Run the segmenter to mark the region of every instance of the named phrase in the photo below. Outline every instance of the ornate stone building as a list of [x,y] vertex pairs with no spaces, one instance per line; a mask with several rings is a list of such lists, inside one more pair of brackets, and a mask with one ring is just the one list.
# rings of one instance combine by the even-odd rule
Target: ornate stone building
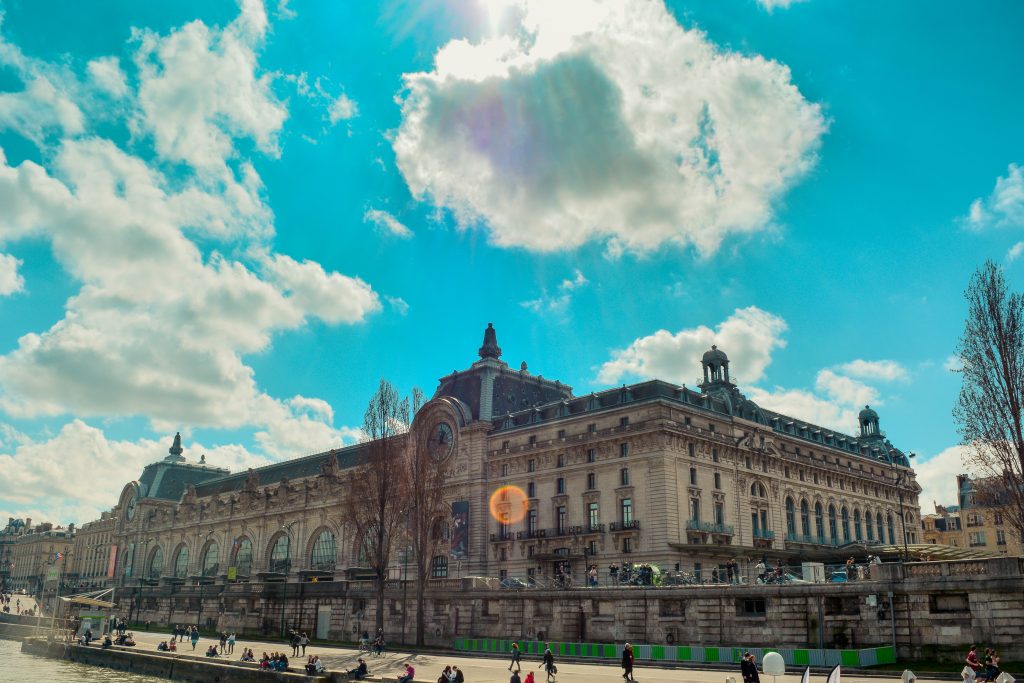
[[[586,566],[632,561],[704,573],[731,558],[754,561],[764,555],[789,561],[844,559],[857,544],[915,542],[921,530],[917,487],[908,457],[884,438],[877,414],[868,407],[860,413],[860,434],[847,435],[761,408],[745,397],[731,380],[727,354],[713,347],[702,359],[703,380],[696,389],[654,380],[575,397],[569,386],[502,362],[494,328],[489,325],[476,363],[442,378],[432,398],[417,415],[411,431],[433,445],[432,455],[447,468],[445,495],[453,510],[445,552],[432,559],[432,574],[439,583],[462,576],[550,577],[563,568],[581,582]],[[146,467],[139,480],[127,484],[111,514],[117,591],[128,592],[132,610],[156,623],[205,621],[237,629],[276,631],[297,619],[322,637],[361,627],[363,605],[346,599],[346,583],[360,574],[359,540],[341,522],[340,506],[346,492],[340,473],[357,464],[364,445],[352,446],[238,473],[187,462],[178,436],[167,458]]]

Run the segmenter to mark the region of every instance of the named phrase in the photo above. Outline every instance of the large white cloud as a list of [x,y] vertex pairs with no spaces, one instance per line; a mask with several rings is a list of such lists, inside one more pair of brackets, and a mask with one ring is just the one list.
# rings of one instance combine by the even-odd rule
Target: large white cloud
[[[983,229],[991,227],[1024,227],[1024,167],[1011,163],[1006,176],[997,178],[994,189],[988,197],[976,199],[971,205],[968,214],[964,220],[964,224],[971,229]],[[1019,254],[1011,253],[1010,261]]]
[[956,476],[966,471],[963,464],[964,447],[957,445],[948,448],[926,459],[922,457],[915,460],[913,464],[916,474],[917,483],[924,489],[919,497],[920,505],[924,514],[934,513],[933,503],[946,506],[958,505],[958,497]]
[[772,220],[772,205],[790,185],[810,168],[826,125],[819,107],[806,101],[792,82],[788,68],[776,62],[717,48],[698,30],[682,28],[659,0],[632,0],[625,2],[524,0],[510,3],[519,21],[507,33],[473,43],[455,39],[437,52],[433,71],[406,75],[402,123],[393,140],[398,165],[413,193],[450,209],[463,226],[486,222],[494,244],[546,251],[574,247],[590,240],[608,240],[609,251],[648,251],[663,243],[694,244],[705,254],[714,251],[726,235],[762,231]]
[[680,383],[693,383],[701,374],[701,357],[715,343],[729,354],[731,375],[734,380],[752,383],[761,379],[775,349],[786,345],[782,335],[788,327],[782,318],[753,306],[736,311],[714,330],[704,325],[675,332],[661,330],[636,340],[624,349],[613,352],[612,358],[601,366],[598,376],[599,381],[610,384],[616,383],[625,377],[640,378],[654,377]]

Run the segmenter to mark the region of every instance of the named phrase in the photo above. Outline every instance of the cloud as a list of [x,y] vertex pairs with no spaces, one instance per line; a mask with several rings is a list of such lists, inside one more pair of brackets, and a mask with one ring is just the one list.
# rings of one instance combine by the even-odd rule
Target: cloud
[[409,228],[399,221],[389,212],[382,210],[371,208],[364,213],[364,220],[373,224],[377,227],[394,236],[404,239],[411,238],[414,234]]
[[185,162],[198,169],[222,171],[226,161],[235,154],[234,137],[250,137],[260,150],[269,154],[277,154],[277,136],[287,116],[286,107],[275,99],[270,87],[271,75],[258,72],[256,50],[261,46],[267,29],[266,11],[260,0],[241,0],[239,16],[223,30],[218,31],[197,20],[161,36],[149,30],[137,30],[135,37],[137,48],[134,57],[139,74],[137,129],[152,135],[157,153],[167,160]]
[[839,366],[841,370],[847,374],[856,377],[886,381],[905,380],[909,377],[907,371],[900,363],[891,360],[869,361],[857,359]]
[[850,405],[867,405],[872,403],[879,404],[879,398],[877,390],[857,380],[836,373],[831,370],[820,370],[816,378],[815,386],[817,390],[825,394],[836,403]]
[[963,362],[961,357],[955,354],[948,356],[943,365],[944,369],[951,372],[959,372],[963,367]]
[[967,471],[963,464],[964,447],[956,444],[926,459],[922,457],[913,462],[917,482],[923,490],[918,499],[923,513],[928,514],[933,512],[933,502],[947,506],[959,504],[956,482],[956,476]]
[[779,386],[769,390],[751,386],[746,392],[755,403],[764,408],[811,423],[846,433],[855,433],[858,423],[858,413],[862,404],[856,403],[841,405],[835,396],[825,398],[805,389],[787,389]]
[[347,120],[356,116],[358,112],[357,104],[344,93],[334,100],[329,109],[329,121],[334,124],[341,120]]
[[122,70],[116,57],[104,57],[90,61],[87,65],[87,71],[91,80],[97,88],[116,98],[125,97],[129,92],[125,73]]
[[714,252],[726,236],[763,231],[773,220],[773,205],[789,187],[812,167],[826,124],[818,105],[807,102],[792,82],[788,67],[770,60],[720,49],[698,30],[682,28],[659,0],[602,3],[586,0],[569,3],[525,0],[515,3],[520,21],[507,32],[475,43],[455,39],[436,52],[433,71],[406,74],[401,124],[392,141],[398,166],[413,194],[450,210],[464,228],[485,223],[495,245],[549,251],[577,247],[589,241],[605,241],[610,254],[650,251],[664,244],[695,245],[704,255]]
[[[1024,226],[1024,170],[1020,165],[1010,163],[1006,177],[998,177],[993,191],[988,197],[976,199],[971,205],[968,214],[961,222],[970,229],[979,230],[989,228],[1020,227]],[[1008,260],[1014,260],[1021,252],[1020,245],[1014,245],[1008,255]]]
[[0,253],[0,296],[7,296],[24,290],[24,279],[18,271],[22,261],[10,255],[6,254]]
[[804,0],[757,0],[757,3],[762,7],[770,12],[778,8],[787,9],[792,5],[796,3],[806,1]]
[[692,382],[700,376],[702,354],[715,344],[729,354],[732,381],[756,382],[761,379],[775,349],[784,347],[786,343],[782,336],[788,327],[782,318],[753,306],[737,310],[714,330],[704,325],[675,332],[660,330],[651,335],[637,339],[626,348],[612,353],[612,359],[602,365],[598,374],[599,381],[608,384],[618,383],[623,377],[658,378],[679,383]]
[[395,312],[402,316],[406,315],[409,309],[409,305],[405,300],[400,297],[384,296],[385,299]]
[[1012,262],[1016,260],[1021,254],[1024,250],[1024,241],[1021,241],[1014,244],[1007,252],[1006,259],[1008,262]]
[[522,306],[536,313],[551,313],[560,314],[565,312],[571,302],[573,292],[589,283],[589,282],[580,270],[576,268],[573,278],[563,280],[558,286],[555,294],[550,295],[546,292],[536,299],[521,302]]
[[361,322],[367,315],[380,309],[379,297],[368,284],[358,278],[349,277],[335,272],[327,273],[319,263],[307,260],[298,262],[288,256],[275,255],[265,260],[265,265],[280,290],[288,294],[290,300],[308,315],[314,315],[331,324]]

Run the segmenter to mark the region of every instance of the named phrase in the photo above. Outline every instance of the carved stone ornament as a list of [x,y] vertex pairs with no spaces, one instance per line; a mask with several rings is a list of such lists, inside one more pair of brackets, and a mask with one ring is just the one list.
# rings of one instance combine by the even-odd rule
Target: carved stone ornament
[[254,494],[258,492],[259,484],[259,478],[255,471],[251,468],[249,468],[246,480],[244,486],[244,491]]
[[337,461],[337,457],[332,453],[321,465],[321,476],[333,478],[338,476],[340,469]]
[[183,497],[183,503],[187,505],[195,505],[197,498],[197,494],[195,486],[191,484],[188,484],[185,493]]

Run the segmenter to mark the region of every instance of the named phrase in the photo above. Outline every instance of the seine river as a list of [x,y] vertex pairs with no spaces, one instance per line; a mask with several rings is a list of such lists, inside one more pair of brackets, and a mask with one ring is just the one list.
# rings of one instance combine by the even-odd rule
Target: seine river
[[35,656],[21,653],[21,641],[0,640],[0,662],[2,662],[3,680],[13,683],[22,683],[52,681],[60,681],[88,683],[155,683],[166,679],[144,676],[102,668]]

